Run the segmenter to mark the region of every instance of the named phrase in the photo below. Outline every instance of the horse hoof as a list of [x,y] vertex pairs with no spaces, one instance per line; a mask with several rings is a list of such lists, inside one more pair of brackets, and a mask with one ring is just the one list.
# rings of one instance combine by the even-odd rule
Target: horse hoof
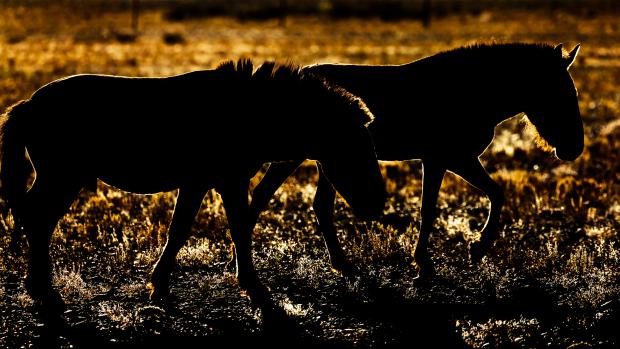
[[157,303],[169,298],[170,294],[170,292],[169,287],[161,285],[162,284],[157,285],[152,281],[147,284],[147,287],[150,291],[149,297],[151,302]]
[[249,298],[253,302],[257,302],[258,304],[262,304],[266,302],[270,301],[270,289],[258,281],[251,282],[238,282],[241,289],[241,293],[245,296]]
[[153,270],[151,274],[150,279],[146,286],[150,292],[149,297],[151,301],[156,302],[161,301],[165,299],[170,295],[170,291],[169,282],[171,273],[171,269],[163,266],[163,264],[158,264]]
[[31,296],[35,302],[35,307],[47,318],[55,316],[59,316],[63,314],[66,306],[59,293],[54,290],[44,295]]
[[354,264],[350,263],[347,261],[342,261],[338,262],[333,262],[331,267],[332,271],[345,277],[352,277],[358,274],[358,270],[356,266]]
[[433,264],[430,262],[420,263],[416,262],[416,267],[418,271],[418,275],[414,278],[414,282],[419,283],[427,282],[428,281],[432,279],[436,274]]
[[486,254],[489,248],[482,243],[483,242],[477,241],[476,242],[472,242],[469,246],[469,251],[471,263],[476,266],[482,259]]
[[34,282],[32,277],[28,276],[25,281],[25,287],[27,291],[30,296],[38,305],[47,310],[57,310],[61,311],[64,310],[65,305],[63,300],[59,293],[55,290],[51,284],[43,284]]

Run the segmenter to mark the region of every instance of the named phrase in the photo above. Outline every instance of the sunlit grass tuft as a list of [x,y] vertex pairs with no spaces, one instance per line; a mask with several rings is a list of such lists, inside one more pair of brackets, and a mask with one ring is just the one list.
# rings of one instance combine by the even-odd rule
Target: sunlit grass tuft
[[82,302],[90,299],[93,295],[93,291],[83,280],[79,268],[73,268],[71,269],[65,269],[57,270],[54,274],[53,282],[56,287],[65,301],[70,302]]

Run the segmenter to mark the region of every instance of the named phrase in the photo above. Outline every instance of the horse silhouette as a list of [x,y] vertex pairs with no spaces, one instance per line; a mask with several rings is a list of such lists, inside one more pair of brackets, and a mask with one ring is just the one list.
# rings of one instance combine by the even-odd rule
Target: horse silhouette
[[[471,260],[476,262],[484,256],[498,235],[500,213],[504,200],[502,189],[487,173],[478,158],[493,139],[495,125],[522,112],[538,131],[539,143],[544,143],[549,150],[554,149],[556,157],[563,160],[574,160],[583,152],[584,132],[579,110],[576,90],[568,69],[574,61],[579,50],[579,45],[569,53],[565,53],[561,44],[555,47],[544,44],[481,44],[448,51],[402,65],[380,66],[323,64],[307,67],[303,69],[319,75],[362,98],[377,118],[370,128],[379,160],[398,160],[421,159],[423,163],[423,188],[420,233],[414,256],[420,277],[433,275],[434,270],[427,249],[427,241],[436,217],[437,197],[445,172],[449,170],[486,194],[491,202],[490,212],[479,239],[470,245]],[[313,206],[334,268],[347,271],[351,268],[338,242],[333,222],[335,191],[324,177],[319,165],[320,176]],[[252,208],[257,214],[266,206],[275,191],[297,166],[299,162],[271,164],[260,184],[253,191]]]
[[[386,194],[370,134],[366,126],[372,121],[372,115],[360,99],[298,67],[265,63],[255,71],[251,60],[240,60],[236,63],[229,61],[212,70],[204,70],[166,78],[137,78],[99,75],[77,75],[54,81],[37,90],[28,100],[19,102],[7,111],[2,118],[2,192],[18,225],[25,230],[30,247],[27,286],[30,295],[45,306],[62,307],[62,299],[52,286],[49,253],[50,238],[55,226],[82,187],[94,188],[98,179],[126,191],[145,194],[179,189],[167,243],[151,277],[152,298],[161,298],[168,293],[170,272],[174,265],[176,255],[188,237],[191,226],[207,190],[214,187],[222,197],[234,243],[239,284],[251,295],[262,295],[267,291],[258,279],[251,261],[250,238],[254,223],[248,202],[248,188],[250,180],[264,163],[308,158],[319,161],[332,184],[345,198],[359,217],[369,219],[378,217],[383,210]],[[33,166],[37,175],[32,187],[27,191],[27,181]]]

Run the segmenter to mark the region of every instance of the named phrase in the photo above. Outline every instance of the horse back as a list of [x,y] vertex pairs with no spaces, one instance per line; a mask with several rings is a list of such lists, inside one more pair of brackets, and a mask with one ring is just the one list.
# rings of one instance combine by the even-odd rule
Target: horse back
[[[176,188],[180,183],[196,181],[215,182],[224,170],[239,171],[252,160],[230,145],[239,137],[240,126],[230,114],[236,113],[231,84],[212,71],[204,71],[166,78],[133,78],[97,75],[79,75],[55,81],[36,91],[29,102],[32,112],[27,116],[32,126],[28,133],[27,147],[37,173],[64,173],[78,177],[96,177],[120,188],[137,192],[154,192]],[[216,168],[218,175],[212,174]]]
[[498,86],[491,84],[486,85],[476,79],[476,68],[464,63],[447,62],[430,57],[407,64],[382,66],[325,64],[307,67],[312,73],[317,74],[361,97],[376,117],[375,121],[369,126],[373,136],[379,158],[383,160],[392,160],[415,159],[438,155],[449,156],[458,152],[477,157],[493,139],[495,125],[513,111],[505,110],[493,104],[498,92],[492,90]]

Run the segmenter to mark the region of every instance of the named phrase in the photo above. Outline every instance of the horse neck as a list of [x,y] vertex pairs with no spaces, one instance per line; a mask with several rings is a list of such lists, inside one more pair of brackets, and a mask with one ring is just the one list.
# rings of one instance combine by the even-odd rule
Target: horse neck
[[531,99],[531,89],[532,73],[524,69],[517,69],[513,70],[508,67],[493,66],[489,67],[485,65],[478,64],[473,67],[471,72],[467,72],[465,80],[473,81],[468,87],[471,100],[474,101],[479,100],[481,105],[474,107],[481,107],[482,111],[486,109],[490,122],[496,125],[512,117],[525,111],[525,103]]
[[[495,122],[498,124],[525,111],[525,103],[529,98],[528,87],[527,80],[522,76],[517,76],[517,77],[503,81],[503,83],[490,84],[488,93],[495,99],[495,105],[497,105],[497,110],[500,111],[496,116]],[[494,82],[498,81],[495,77]]]
[[512,114],[507,117],[510,117],[525,112],[528,108],[528,104],[533,100],[539,99],[541,97],[534,95],[537,93],[535,87],[540,78],[543,74],[542,72],[536,72],[525,69],[514,70],[509,76],[505,78],[507,85],[505,104],[510,107]]
[[270,162],[276,162],[309,159],[316,159],[314,148],[315,142],[321,142],[321,136],[315,132],[311,132],[313,128],[304,127],[304,125],[294,125],[294,122],[284,120],[258,128],[252,132],[251,141],[252,146],[250,150],[256,159],[263,163]]

